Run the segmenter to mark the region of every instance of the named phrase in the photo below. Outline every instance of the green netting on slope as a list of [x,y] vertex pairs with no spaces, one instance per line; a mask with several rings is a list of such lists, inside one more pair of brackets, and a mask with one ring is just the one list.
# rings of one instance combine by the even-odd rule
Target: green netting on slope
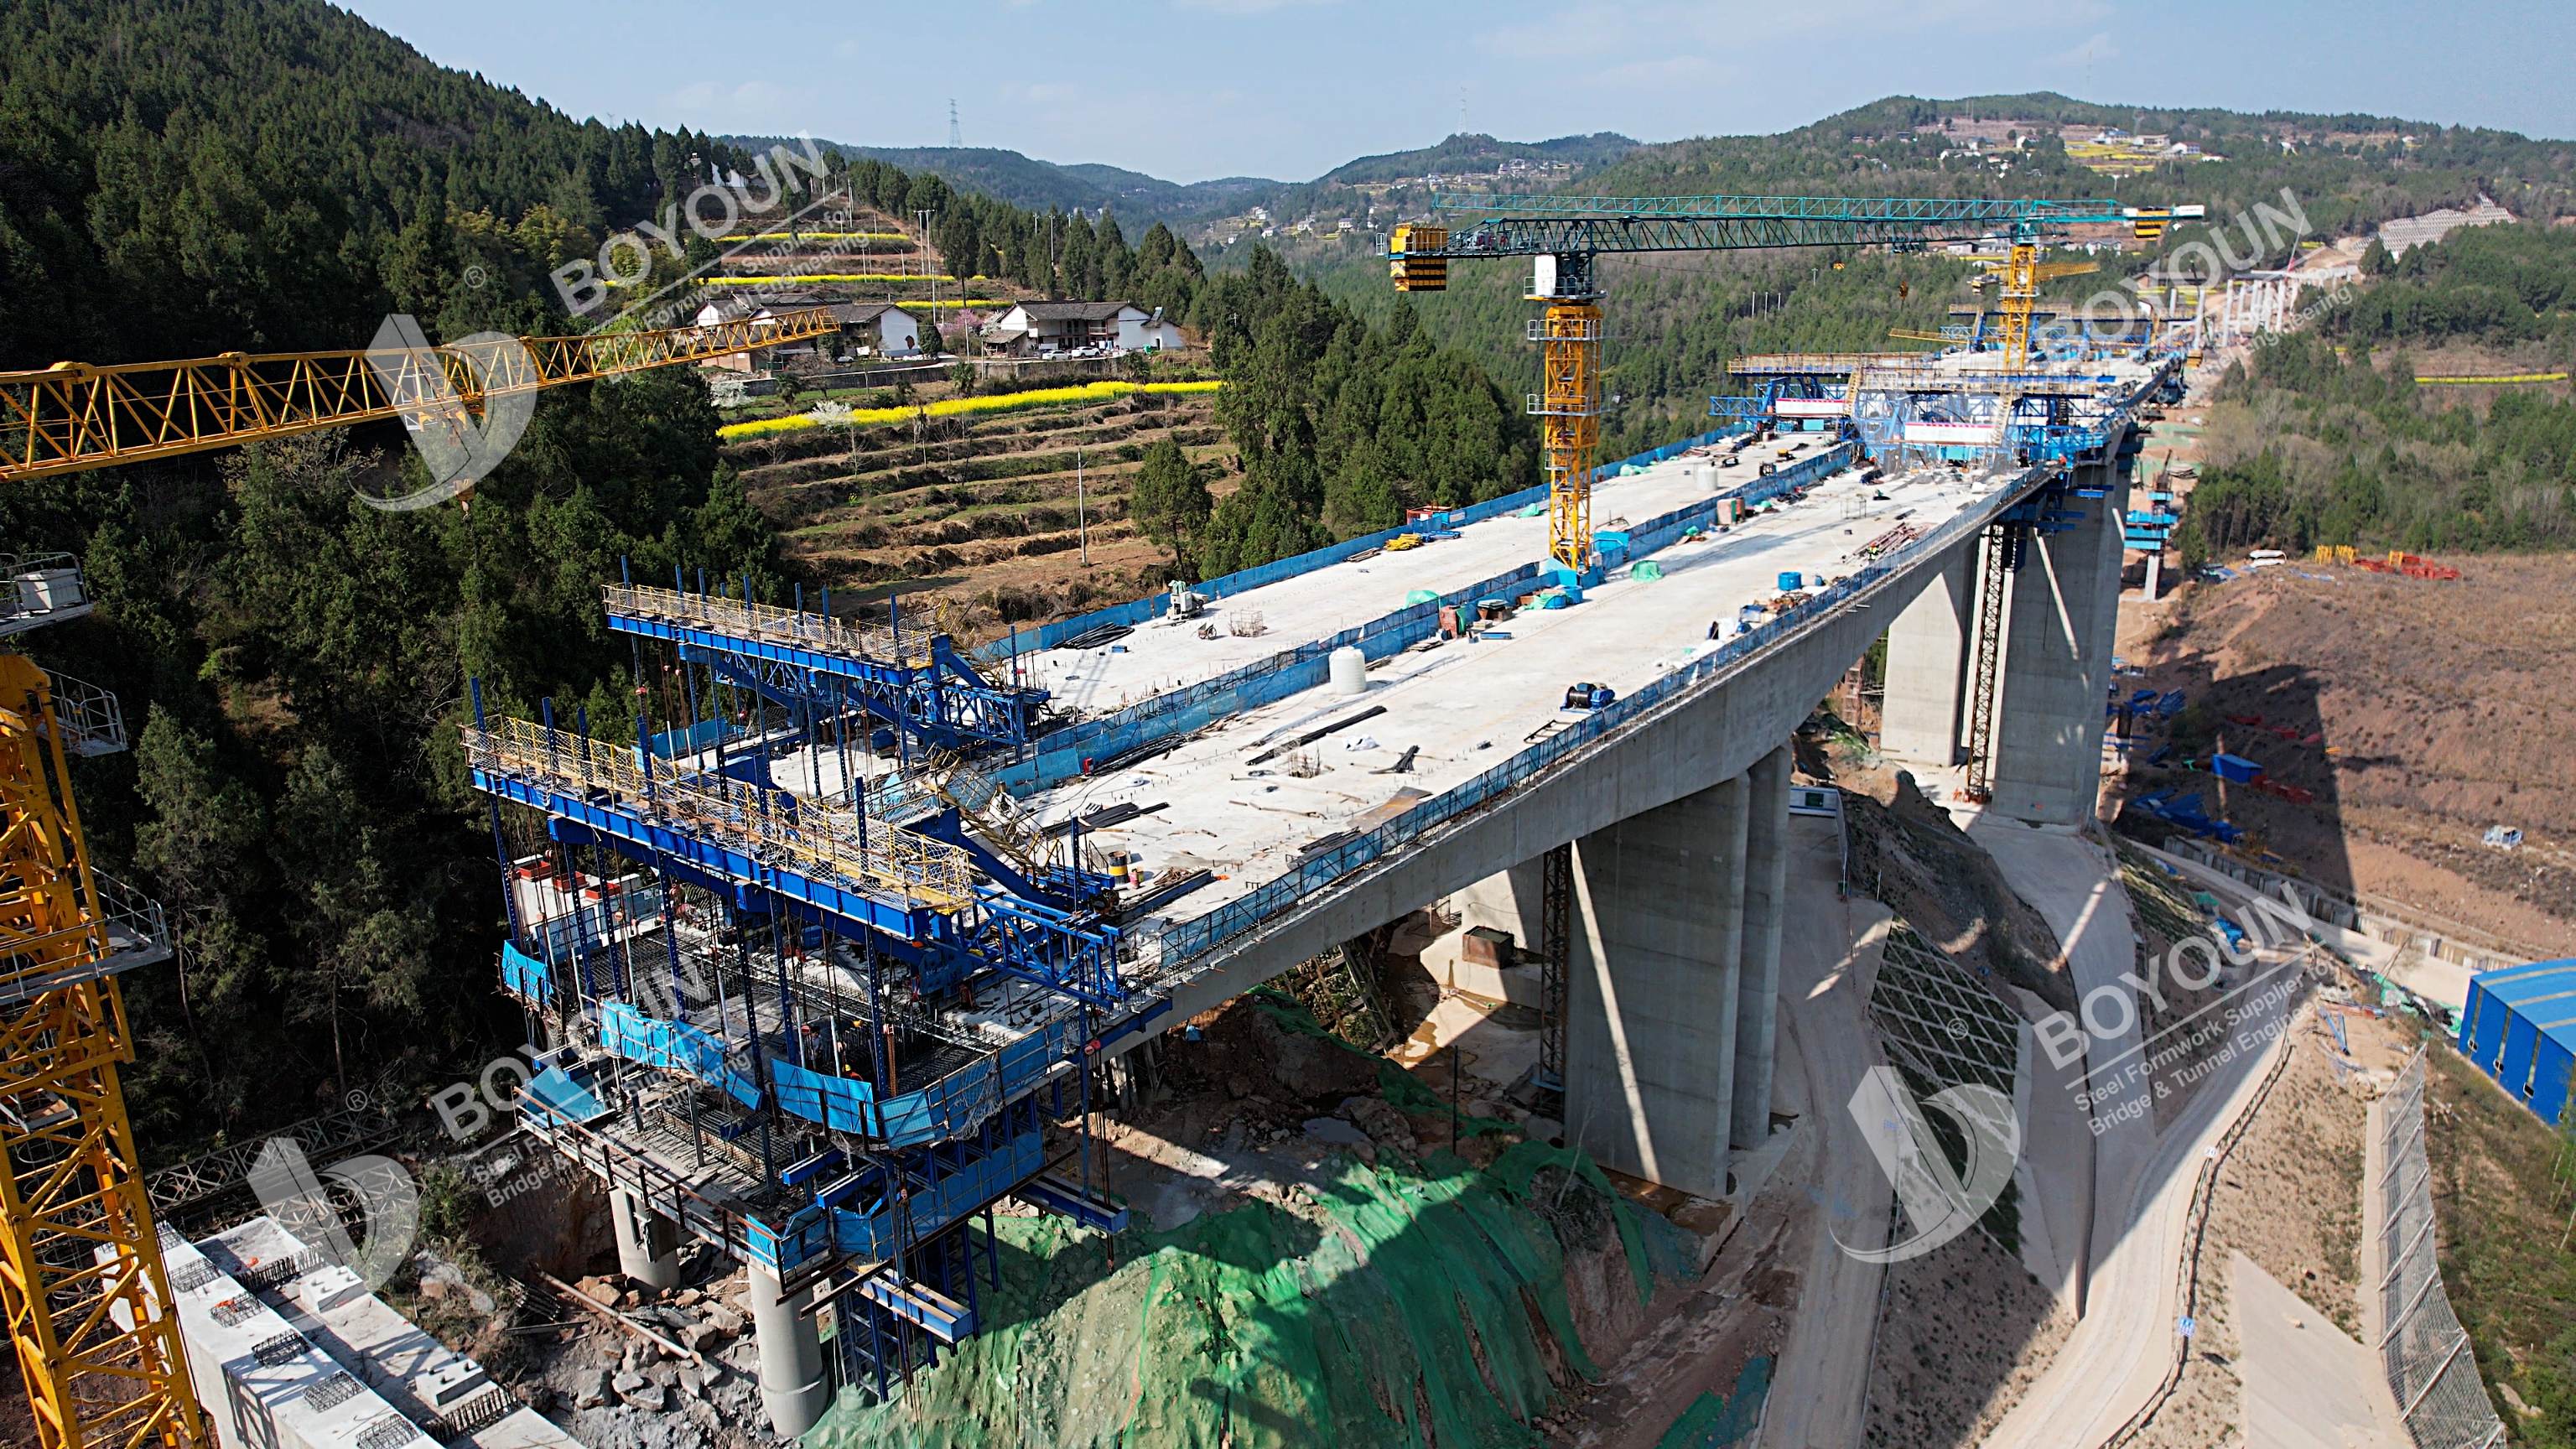
[[[1119,1268],[1107,1269],[1107,1241],[1048,1219],[1003,1219],[1005,1286],[982,1299],[991,1326],[885,1405],[866,1405],[850,1390],[805,1442],[813,1449],[979,1449],[1027,1444],[1259,1449],[1324,1442],[1349,1446],[1522,1446],[1540,1442],[1527,1425],[1552,1395],[1551,1362],[1589,1378],[1597,1373],[1575,1332],[1551,1210],[1562,1215],[1568,1190],[1587,1211],[1612,1216],[1643,1293],[1655,1269],[1687,1270],[1676,1230],[1605,1193],[1599,1169],[1574,1152],[1523,1142],[1482,1173],[1439,1153],[1420,1171],[1349,1163],[1307,1213],[1261,1203],[1192,1222],[1170,1233],[1131,1231],[1120,1240]],[[1591,1186],[1569,1190],[1551,1166]]]
[[1743,1441],[1757,1427],[1769,1386],[1772,1359],[1759,1355],[1744,1364],[1731,1394],[1723,1398],[1711,1392],[1703,1392],[1658,1442],[1658,1449],[1727,1449]]

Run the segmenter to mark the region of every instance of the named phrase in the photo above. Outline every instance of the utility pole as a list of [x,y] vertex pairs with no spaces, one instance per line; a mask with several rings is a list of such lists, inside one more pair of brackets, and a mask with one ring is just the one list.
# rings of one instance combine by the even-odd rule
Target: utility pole
[[921,243],[919,251],[932,294],[930,304],[931,324],[935,332],[938,307],[937,274],[932,270],[931,251],[931,230],[938,213],[932,210],[925,209],[913,213],[919,220]]
[[1084,567],[1089,568],[1087,541],[1087,502],[1084,489],[1083,452],[1077,448],[1077,503],[1078,537],[1081,553],[1081,561]]

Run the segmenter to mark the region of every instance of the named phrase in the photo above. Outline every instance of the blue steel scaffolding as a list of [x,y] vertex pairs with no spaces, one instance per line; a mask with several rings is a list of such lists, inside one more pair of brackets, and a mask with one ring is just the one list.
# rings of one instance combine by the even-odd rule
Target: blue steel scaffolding
[[[524,1008],[543,1072],[521,1100],[527,1130],[695,1237],[798,1288],[820,1284],[836,1306],[845,1378],[883,1391],[977,1328],[976,1218],[985,1219],[984,1269],[997,1273],[989,1210],[1008,1194],[1112,1231],[1125,1217],[1094,1180],[1088,1067],[1104,1045],[1169,1008],[1127,987],[1108,877],[1082,868],[1078,835],[1051,861],[960,806],[971,774],[954,751],[1022,744],[1044,693],[990,683],[940,637],[708,595],[615,586],[608,593],[611,628],[642,639],[673,645],[688,719],[658,733],[640,716],[631,746],[593,739],[580,715],[565,729],[547,701],[537,722],[486,717],[478,683],[465,740],[471,783],[487,795],[510,923],[500,984]],[[863,763],[878,728],[895,730],[906,782],[930,778],[922,804],[899,821],[872,816]],[[799,794],[771,782],[771,754],[802,745],[812,779],[826,751],[840,753],[842,789]],[[543,821],[537,849],[515,853],[500,807],[507,803]],[[1047,1124],[1080,1106],[1080,1134],[1050,1154]]]

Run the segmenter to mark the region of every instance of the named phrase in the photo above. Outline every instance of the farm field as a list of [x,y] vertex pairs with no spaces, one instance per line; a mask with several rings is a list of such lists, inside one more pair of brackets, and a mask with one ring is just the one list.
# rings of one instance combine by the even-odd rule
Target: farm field
[[954,631],[981,639],[1023,622],[1158,587],[1170,573],[1169,553],[1138,534],[1126,511],[1133,475],[1147,447],[1171,436],[1192,461],[1212,469],[1211,491],[1221,496],[1235,484],[1235,453],[1215,419],[1212,392],[1136,392],[1065,405],[845,428],[819,427],[732,439],[725,448],[755,503],[781,529],[789,558],[834,588],[873,598],[892,591],[935,594]]

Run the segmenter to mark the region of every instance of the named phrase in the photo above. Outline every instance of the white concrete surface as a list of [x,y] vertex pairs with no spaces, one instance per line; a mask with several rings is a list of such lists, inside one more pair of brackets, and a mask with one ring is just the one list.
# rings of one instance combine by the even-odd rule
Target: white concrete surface
[[[2078,999],[2095,1000],[2095,1024],[2120,1026],[2118,1031],[2086,1031],[2086,1082],[2092,1106],[2082,1107],[2067,1089],[2078,1084],[2052,1068],[2034,1086],[2025,1131],[2035,1202],[2064,1277],[2074,1293],[2060,1298],[2073,1311],[2084,1312],[2085,1282],[2120,1235],[2130,1187],[2154,1151],[2156,1131],[2148,1083],[2122,1081],[2116,1066],[2136,1057],[2144,1035],[2135,990],[2123,977],[2135,970],[2136,934],[2111,854],[2086,832],[2024,825],[1984,812],[1970,821],[1969,837],[1993,857],[2008,884],[2045,919],[2059,940]],[[2049,1147],[2072,1149],[2049,1158],[2038,1154]]]
[[[2190,1206],[2201,1162],[2255,1102],[2264,1078],[2287,1047],[2296,1001],[2281,1001],[2263,987],[2288,981],[2303,968],[2290,953],[2266,950],[2254,974],[2229,999],[2231,1025],[2222,1058],[2197,1085],[2192,1102],[2153,1144],[2153,1152],[2124,1193],[2111,1193],[2115,1163],[2098,1174],[2100,1210],[2082,1316],[2048,1369],[1985,1442],[1985,1449],[2055,1449],[2096,1444],[2147,1402],[2171,1361],[2179,1311],[2179,1268],[2191,1247]],[[2096,1078],[2111,1054],[2094,1056]]]
[[[1211,678],[1402,609],[1411,590],[1455,591],[1547,557],[1548,519],[1502,516],[1456,530],[1461,536],[1329,566],[1210,603],[1199,618],[1150,620],[1113,644],[1085,650],[1059,649],[1032,654],[1022,661],[1023,681],[1050,689],[1054,705],[1086,716],[1109,713],[1165,692]],[[1786,436],[1775,446],[1746,450],[1737,468],[1718,468],[1713,458],[1678,458],[1596,484],[1592,514],[1596,531],[1637,524],[1755,480],[1760,461],[1776,461],[1783,470],[1834,445],[1826,434]],[[1229,633],[1229,622],[1259,615],[1264,632],[1244,638]],[[1215,625],[1214,639],[1197,637],[1202,623]]]
[[[1881,484],[1889,499],[1876,503],[1857,473],[1837,474],[1796,505],[1757,516],[1724,537],[1676,546],[1657,556],[1664,578],[1605,582],[1576,607],[1519,614],[1503,631],[1511,637],[1417,648],[1379,663],[1364,697],[1336,698],[1316,689],[1229,719],[1142,766],[1067,783],[1029,798],[1032,813],[1051,820],[1124,801],[1169,803],[1169,809],[1086,837],[1134,852],[1148,871],[1203,865],[1228,878],[1181,899],[1153,919],[1189,920],[1289,868],[1300,846],[1332,831],[1377,823],[1360,819],[1407,787],[1435,795],[1504,761],[1544,729],[1582,717],[1560,707],[1569,684],[1604,683],[1624,696],[1714,647],[1707,637],[1712,620],[1731,631],[1740,606],[1774,597],[1778,572],[1842,577],[1861,566],[1850,552],[1902,512],[1928,530],[1991,497],[1993,483],[1933,470]],[[1298,637],[1321,634],[1379,613],[1381,600],[1353,594],[1343,564],[1291,582],[1342,596],[1341,610]],[[1374,706],[1386,712],[1304,747],[1320,772],[1300,777],[1287,754],[1250,764],[1270,744]],[[1378,774],[1411,746],[1421,747],[1407,774]],[[1178,630],[1176,644],[1220,647]]]
[[1874,1249],[1887,1240],[1894,1192],[1847,1109],[1867,1070],[1885,1061],[1865,1005],[1891,916],[1885,906],[1863,897],[1839,898],[1838,821],[1793,817],[1781,959],[1781,1041],[1775,1101],[1781,1110],[1799,1113],[1798,1134],[1821,1145],[1809,1181],[1775,1183],[1774,1190],[1809,1195],[1816,1223],[1808,1238],[1796,1318],[1778,1357],[1758,1444],[1765,1449],[1812,1449],[1863,1444],[1871,1351],[1884,1267],[1844,1252],[1843,1243]]
[[2241,1421],[2246,1449],[2411,1449],[2410,1437],[2383,1426],[2375,1413],[2372,1382],[2380,1377],[2377,1359],[2318,1310],[2301,1299],[2241,1251],[2231,1251],[2226,1268],[2239,1350],[2238,1374],[2241,1382]]

